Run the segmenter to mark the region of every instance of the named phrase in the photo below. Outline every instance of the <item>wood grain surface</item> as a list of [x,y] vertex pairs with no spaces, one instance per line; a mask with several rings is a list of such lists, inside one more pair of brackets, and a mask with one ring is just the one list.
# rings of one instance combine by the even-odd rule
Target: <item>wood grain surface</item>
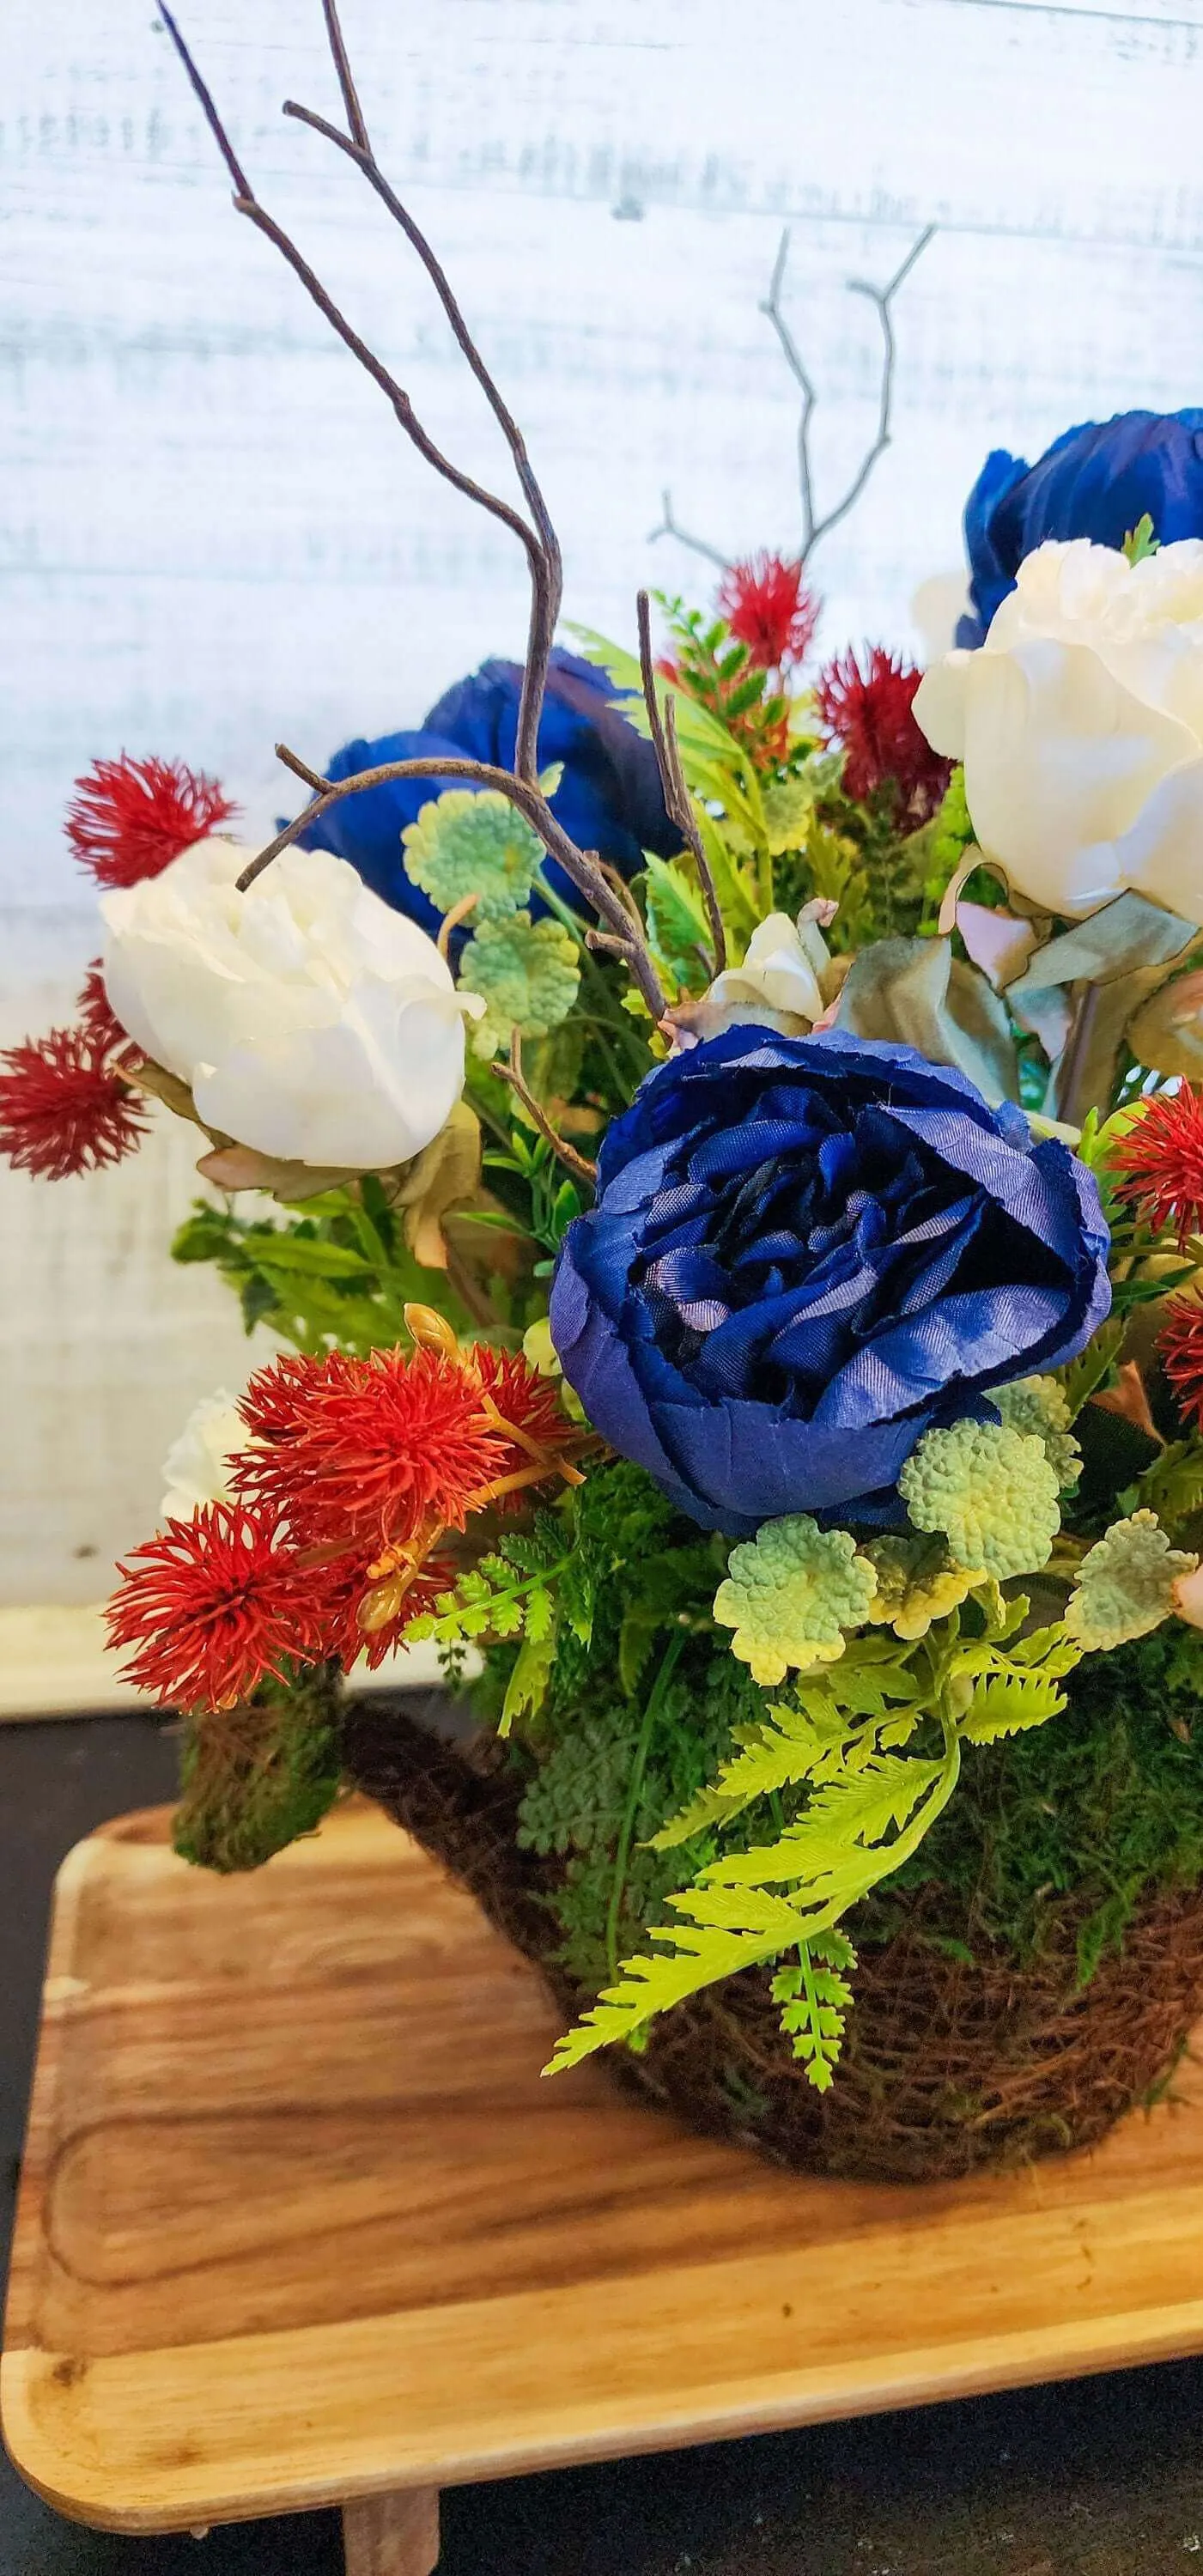
[[5,2436],[21,2471],[59,2510],[106,2529],[166,2530],[658,2448],[1203,2350],[1203,2092],[1192,2069],[1153,2117],[1132,2119],[1100,2153],[960,2186],[874,2188],[799,2179],[697,2138],[624,2096],[603,2064],[541,2084],[556,2017],[537,1979],[428,1860],[369,1807],[354,1802],[255,1877],[222,1882],[190,1872],[169,1853],[164,1812],[124,1818],[76,1848],[60,1875],[7,2322],[2,2391]]

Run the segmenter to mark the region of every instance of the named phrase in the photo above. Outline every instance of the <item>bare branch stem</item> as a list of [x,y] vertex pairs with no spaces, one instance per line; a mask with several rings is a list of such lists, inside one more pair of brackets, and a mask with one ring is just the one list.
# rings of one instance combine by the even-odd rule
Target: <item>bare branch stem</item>
[[224,160],[238,198],[252,200],[253,193],[220,118],[211,94],[194,61],[171,10],[164,4],[159,13]]
[[540,1134],[575,1178],[593,1188],[597,1175],[597,1165],[583,1156],[558,1132],[527,1084],[523,1075],[520,1032],[515,1028],[511,1032],[510,1056],[508,1064],[493,1063],[492,1071],[496,1077],[506,1082],[514,1091]]
[[[325,119],[291,100],[285,103],[284,113],[315,130],[355,162],[420,259],[434,287],[454,337],[493,412],[509,448],[538,539],[541,559],[531,556],[532,612],[514,761],[520,776],[537,777],[537,737],[553,637],[562,599],[562,562],[558,540],[520,428],[499,390],[471,334],[450,282],[432,247],[380,169],[364,136],[344,135]],[[333,23],[332,51],[337,40],[336,63],[347,61],[334,0],[323,0],[328,27]]]
[[662,495],[662,522],[649,532],[647,542],[655,542],[664,536],[672,536],[688,548],[717,566],[723,573],[728,569],[730,559],[706,541],[685,531],[676,521],[673,515],[670,491],[666,488]]
[[334,0],[323,0],[323,10],[330,49],[338,78],[348,125],[354,144],[363,152],[370,153],[371,148],[367,128],[353,78]]
[[809,445],[810,420],[817,400],[817,391],[782,311],[780,300],[789,253],[790,233],[788,227],[783,230],[772,272],[768,295],[758,309],[770,320],[789,369],[803,394],[797,435],[798,463],[803,525],[802,561],[816,541],[812,470]]
[[650,604],[646,589],[636,595],[640,666],[644,699],[668,814],[692,853],[710,929],[716,974],[724,970],[727,960],[725,927],[716,887],[683,770],[676,733],[675,702],[670,694],[662,716],[657,690],[651,643]]
[[539,563],[539,545],[536,535],[511,505],[485,489],[441,452],[420,422],[409,397],[344,316],[292,240],[252,195],[235,197],[235,210],[252,221],[280,252],[325,318],[386,396],[402,429],[422,456],[446,481],[511,530],[526,550],[533,582]]
[[853,508],[890,441],[896,348],[891,311],[893,300],[935,233],[935,225],[925,226],[884,289],[862,279],[848,279],[848,291],[866,296],[877,308],[883,335],[883,355],[877,433],[839,501],[822,518],[816,515],[810,433],[818,392],[780,306],[790,239],[788,228],[782,234],[766,299],[759,308],[771,323],[802,398],[797,437],[802,523],[801,561],[805,563],[817,545]]

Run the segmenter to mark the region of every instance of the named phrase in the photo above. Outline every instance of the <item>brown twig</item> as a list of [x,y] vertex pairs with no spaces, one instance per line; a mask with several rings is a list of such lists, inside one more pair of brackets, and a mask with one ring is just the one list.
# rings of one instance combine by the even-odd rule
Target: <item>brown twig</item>
[[507,1064],[494,1063],[492,1070],[496,1077],[506,1082],[514,1091],[538,1131],[572,1175],[592,1188],[596,1185],[597,1165],[581,1154],[560,1135],[526,1083],[522,1070],[521,1037],[516,1027],[511,1033],[510,1058]]
[[330,49],[338,77],[349,129],[356,146],[364,152],[370,152],[370,142],[367,128],[351,71],[334,0],[323,0],[323,10]]
[[810,427],[818,392],[782,312],[780,300],[788,256],[790,236],[788,228],[783,232],[772,274],[768,296],[759,308],[772,325],[787,364],[803,395],[797,436],[802,515],[801,562],[806,563],[819,541],[846,516],[860,496],[876,463],[889,444],[896,346],[894,341],[891,302],[935,233],[935,225],[925,227],[886,286],[880,289],[867,280],[848,279],[848,290],[868,297],[878,309],[884,343],[878,426],[875,438],[839,502],[821,519],[815,512],[813,467],[810,452]]
[[516,759],[520,774],[533,779],[537,773],[537,738],[547,671],[562,585],[559,548],[520,436],[476,348],[449,285],[428,244],[379,171],[372,154],[354,86],[334,0],[322,0],[327,32],[352,131],[348,136],[312,112],[288,101],[286,111],[324,134],[358,164],[406,232],[432,278],[458,342],[483,387],[506,434],[536,525],[531,527],[508,502],[487,490],[442,453],[416,415],[410,398],[350,324],[283,227],[260,205],[235,153],[212,98],[173,15],[165,8],[162,19],[235,184],[235,209],[258,227],[285,259],[327,321],[387,397],[401,428],[436,472],[512,531],[526,551],[532,587],[532,609]]
[[671,492],[666,488],[662,494],[662,518],[660,523],[649,532],[647,542],[652,543],[664,536],[672,536],[689,549],[708,560],[724,572],[728,569],[731,559],[707,541],[684,530],[675,520],[672,509]]
[[[866,296],[877,306],[884,342],[877,434],[838,503],[822,518],[816,516],[810,440],[811,419],[818,399],[817,389],[780,306],[790,239],[788,227],[782,234],[771,277],[768,296],[758,308],[771,323],[790,372],[803,393],[797,436],[798,464],[802,511],[802,541],[799,559],[805,564],[821,539],[847,515],[861,495],[877,462],[890,444],[893,387],[896,352],[891,307],[894,298],[938,227],[926,225],[885,288],[855,277],[846,281],[848,291]],[[674,520],[670,491],[664,490],[662,520],[649,534],[649,543],[668,535],[726,571],[734,559],[683,528]]]
[[320,793],[327,783],[323,775],[313,769],[282,743],[277,743],[274,747],[276,757],[292,772],[313,790]]
[[637,596],[639,655],[644,699],[668,814],[692,853],[710,929],[716,974],[723,972],[727,961],[726,935],[718,893],[683,770],[676,733],[674,698],[669,693],[662,716],[652,655],[649,595],[642,588]]
[[[456,342],[487,399],[506,441],[538,538],[539,558],[529,557],[532,582],[532,609],[516,739],[515,764],[518,774],[533,780],[537,775],[537,738],[552,643],[562,597],[562,562],[558,540],[520,429],[474,342],[452,287],[434,251],[380,169],[365,136],[345,135],[325,119],[290,99],[282,111],[320,134],[353,160],[415,250],[433,284]],[[329,28],[332,21],[340,56],[346,58],[333,0],[323,0]]]
[[633,927],[592,855],[578,849],[555,819],[537,783],[537,742],[547,671],[562,585],[560,549],[520,431],[481,357],[439,261],[375,163],[355,88],[334,0],[322,0],[327,32],[351,131],[347,134],[292,101],[286,111],[323,134],[356,163],[413,245],[434,284],[450,326],[505,435],[533,523],[458,467],[435,444],[414,411],[410,397],[347,320],[290,237],[254,196],[205,84],[170,10],[162,11],[165,25],[235,185],[235,207],[277,248],[331,326],[388,399],[400,426],[436,472],[517,535],[526,552],[532,587],[532,608],[513,773],[469,760],[422,760],[388,764],[332,784],[281,745],[277,756],[315,791],[315,802],[260,853],[237,881],[244,892],[271,861],[342,797],[404,777],[427,775],[468,779],[508,796],[598,915],[625,938],[628,966],[655,1021],[663,1014],[664,998],[646,941]]

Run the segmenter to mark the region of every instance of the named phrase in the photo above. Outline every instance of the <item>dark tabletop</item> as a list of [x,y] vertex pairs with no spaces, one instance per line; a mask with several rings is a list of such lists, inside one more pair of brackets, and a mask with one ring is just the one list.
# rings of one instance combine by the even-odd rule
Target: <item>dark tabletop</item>
[[[629,2462],[456,2491],[446,2495],[440,2576],[1180,2576],[1203,2549],[1203,2364],[1174,2366]],[[174,1747],[149,1721],[134,1717],[0,1726],[0,2137],[7,2183],[15,2179],[33,2049],[48,1900],[53,1874],[66,1850],[103,1819],[173,1794]],[[342,2576],[337,2516],[322,2514],[217,2530],[207,2538],[121,2540],[68,2525],[34,2499],[5,2464],[0,2464],[0,2576],[293,2576]]]

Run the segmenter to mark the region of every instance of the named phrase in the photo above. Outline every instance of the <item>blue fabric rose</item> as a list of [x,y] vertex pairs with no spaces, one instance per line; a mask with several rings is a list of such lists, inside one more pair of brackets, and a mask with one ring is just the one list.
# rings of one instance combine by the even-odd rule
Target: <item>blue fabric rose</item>
[[[639,867],[645,848],[667,856],[680,849],[680,838],[667,819],[654,751],[627,720],[609,678],[594,666],[558,649],[553,654],[538,741],[539,764],[563,763],[563,776],[550,807],[573,841],[630,874]],[[519,664],[490,659],[475,675],[455,683],[429,712],[421,730],[348,743],[335,756],[325,773],[335,781],[401,759],[461,755],[510,769],[513,763],[522,672]],[[344,800],[299,837],[303,847],[329,849],[349,860],[372,890],[434,935],[441,919],[434,905],[405,875],[401,834],[425,804],[455,780],[404,779]],[[554,861],[546,862],[549,882],[579,909],[580,897]]]
[[896,1477],[915,1442],[931,1427],[974,1411],[990,1419],[989,1388],[1063,1362],[1081,1349],[1109,1311],[1108,1233],[1091,1173],[1056,1139],[1035,1144],[1019,1110],[990,1108],[969,1080],[906,1049],[842,1034],[783,1038],[741,1025],[656,1069],[603,1140],[596,1206],[568,1228],[553,1281],[550,1329],[565,1372],[597,1430],[702,1525],[747,1536],[764,1520],[799,1511],[870,1524],[897,1518]]
[[1160,543],[1203,536],[1203,409],[1189,408],[1168,416],[1135,409],[1102,424],[1087,423],[1064,432],[1033,466],[1001,449],[989,454],[966,505],[964,520],[974,614],[961,618],[955,639],[959,645],[979,646],[1001,601],[1013,587],[1020,561],[1046,540],[1086,539],[1118,549],[1147,513]]

